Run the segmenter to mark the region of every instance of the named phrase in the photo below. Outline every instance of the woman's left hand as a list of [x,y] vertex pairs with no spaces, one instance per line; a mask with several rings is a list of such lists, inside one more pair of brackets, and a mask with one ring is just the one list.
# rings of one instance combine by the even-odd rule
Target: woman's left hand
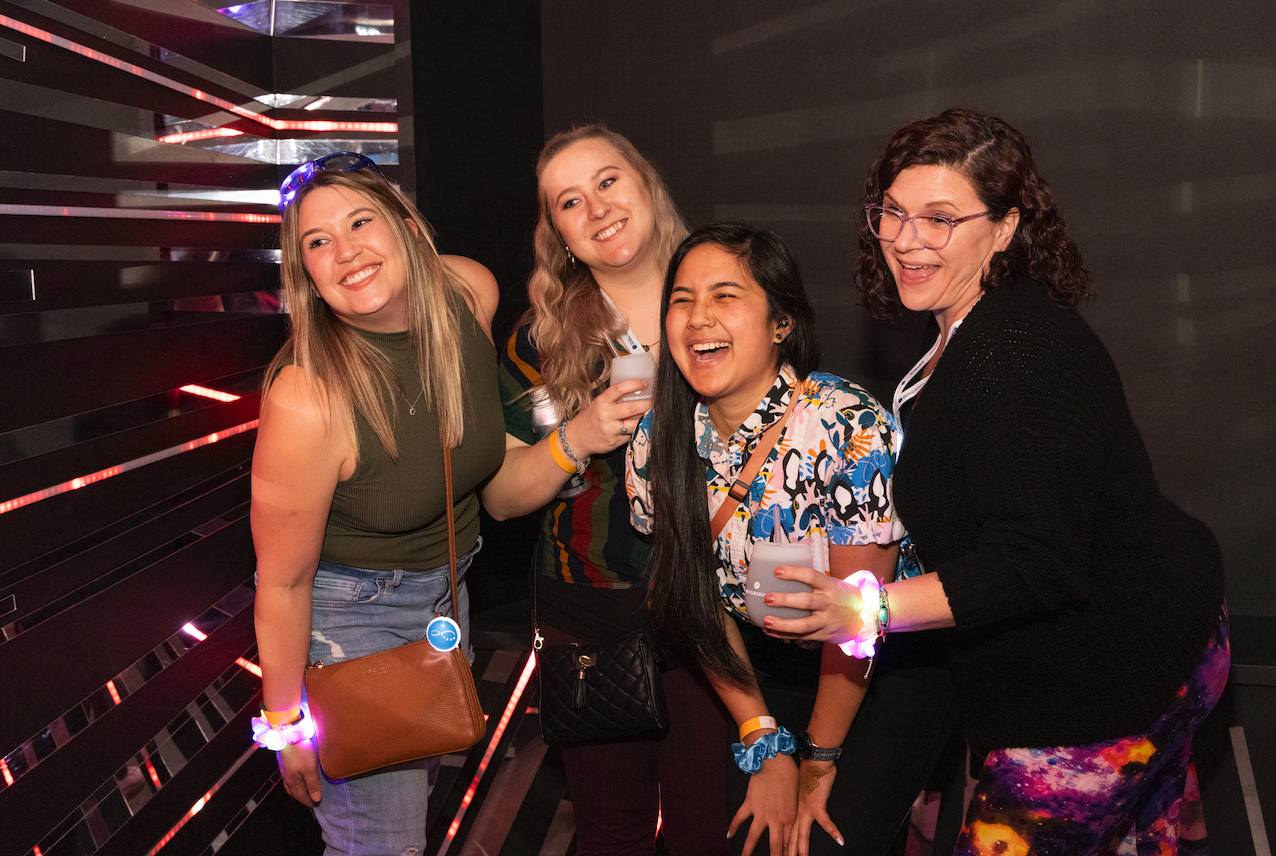
[[770,635],[781,638],[800,638],[818,641],[840,643],[855,637],[863,626],[860,613],[862,602],[859,589],[853,585],[810,568],[782,566],[774,571],[777,579],[796,580],[811,586],[812,592],[766,594],[765,601],[768,605],[810,610],[811,616],[794,619],[781,619],[768,616],[764,622],[764,629]]
[[809,849],[809,840],[812,822],[816,823],[842,847],[844,842],[840,832],[827,812],[827,803],[837,771],[833,762],[807,761],[800,762],[797,807],[797,818],[790,834],[786,849],[787,856],[807,856]]

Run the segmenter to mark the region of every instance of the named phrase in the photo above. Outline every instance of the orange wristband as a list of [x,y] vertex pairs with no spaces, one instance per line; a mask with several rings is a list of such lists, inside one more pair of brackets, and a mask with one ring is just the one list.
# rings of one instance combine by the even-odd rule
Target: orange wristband
[[262,707],[261,712],[264,719],[272,726],[280,726],[287,725],[294,722],[299,719],[301,712],[300,705],[285,711],[270,711]]
[[739,737],[742,742],[747,735],[757,730],[765,728],[777,729],[777,722],[775,718],[771,716],[758,716],[747,721],[740,726],[740,730]]
[[573,475],[577,473],[577,469],[574,463],[570,461],[560,447],[557,433],[550,435],[549,442],[549,447],[551,455],[558,466],[565,472]]

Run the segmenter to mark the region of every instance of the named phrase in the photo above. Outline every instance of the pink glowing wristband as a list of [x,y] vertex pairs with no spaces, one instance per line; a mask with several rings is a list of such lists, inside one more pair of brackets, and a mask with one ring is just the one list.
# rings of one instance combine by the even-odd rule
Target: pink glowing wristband
[[862,625],[861,629],[856,636],[839,644],[839,648],[847,655],[861,659],[874,656],[876,641],[885,634],[886,628],[881,618],[882,587],[875,575],[869,571],[861,570],[851,575],[846,581],[859,589],[861,600],[860,614]]

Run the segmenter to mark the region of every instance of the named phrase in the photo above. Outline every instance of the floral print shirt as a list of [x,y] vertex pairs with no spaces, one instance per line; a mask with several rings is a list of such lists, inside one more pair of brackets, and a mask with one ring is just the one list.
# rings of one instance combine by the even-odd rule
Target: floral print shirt
[[[729,488],[768,427],[783,416],[796,384],[801,397],[783,432],[751,484],[748,500],[741,502],[717,539],[716,550],[722,563],[718,571],[722,595],[727,606],[746,616],[744,589],[753,541],[770,539],[775,511],[789,540],[812,539],[816,569],[828,573],[828,546],[890,544],[905,536],[891,500],[891,478],[900,437],[894,417],[865,390],[835,375],[816,372],[799,384],[792,368],[785,365],[760,405],[729,438],[719,437],[704,403],[699,404],[695,418],[697,447],[705,463],[710,519],[728,497]],[[647,470],[651,444],[650,413],[640,423],[629,446],[626,475],[633,526],[642,533],[652,533],[650,484]]]

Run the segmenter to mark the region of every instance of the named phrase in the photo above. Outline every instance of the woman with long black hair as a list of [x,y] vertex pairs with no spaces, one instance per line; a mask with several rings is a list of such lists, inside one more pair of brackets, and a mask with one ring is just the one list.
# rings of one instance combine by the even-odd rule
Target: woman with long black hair
[[[839,377],[815,371],[820,355],[815,319],[791,253],[774,234],[734,223],[696,229],[678,248],[670,263],[661,300],[664,325],[655,404],[634,435],[627,478],[634,526],[653,535],[650,593],[658,629],[679,651],[702,666],[739,727],[736,762],[750,777],[745,798],[729,827],[732,834],[752,815],[744,851],[749,854],[766,831],[771,853],[816,851],[862,852],[863,838],[842,839],[864,806],[830,796],[838,778],[834,764],[868,687],[868,661],[847,657],[833,644],[809,648],[773,641],[745,619],[745,583],[756,542],[769,540],[777,523],[789,539],[811,543],[818,570],[841,578],[866,569],[878,582],[895,579],[901,531],[890,500],[889,486],[898,439],[892,417],[863,389]],[[729,493],[748,462],[758,465],[737,506]],[[902,813],[867,819],[886,828],[884,846],[893,838]],[[732,511],[715,538],[709,520],[723,508]],[[829,835],[809,837],[813,821]],[[859,780],[853,770],[842,785]]]

